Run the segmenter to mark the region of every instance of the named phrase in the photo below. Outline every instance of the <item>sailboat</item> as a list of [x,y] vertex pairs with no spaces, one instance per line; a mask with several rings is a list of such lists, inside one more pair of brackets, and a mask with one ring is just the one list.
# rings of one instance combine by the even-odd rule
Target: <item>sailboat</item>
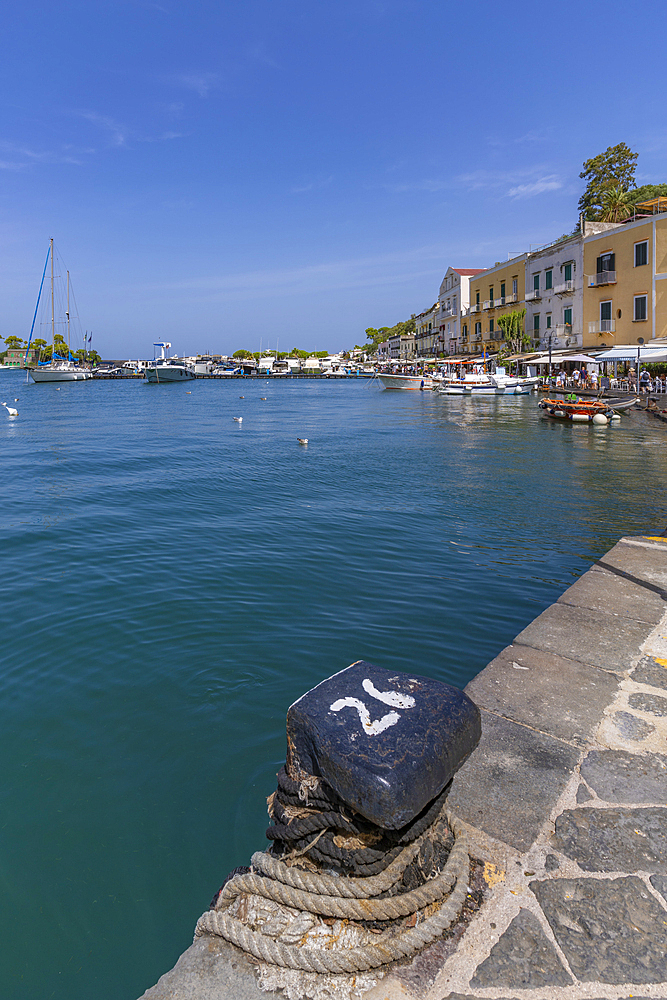
[[56,355],[56,347],[55,328],[56,324],[55,305],[54,241],[51,239],[42,277],[38,298],[26,352],[26,360],[29,351],[49,260],[51,265],[51,319],[52,361],[45,363],[38,363],[37,367],[29,369],[33,381],[37,383],[46,382],[80,381],[92,379],[92,371],[82,367],[72,360],[69,348],[70,313],[70,291],[69,270],[67,274],[67,347],[68,359],[61,358]]

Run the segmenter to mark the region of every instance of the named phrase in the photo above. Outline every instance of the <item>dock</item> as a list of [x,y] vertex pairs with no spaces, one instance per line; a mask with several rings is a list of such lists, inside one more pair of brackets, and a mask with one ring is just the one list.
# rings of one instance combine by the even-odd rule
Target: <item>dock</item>
[[[409,962],[388,967],[363,1000],[575,1000],[667,997],[667,532],[660,528],[646,535],[623,538],[504,649],[467,685],[466,692],[482,711],[482,739],[455,777],[446,803],[466,831],[471,846],[470,905],[467,918]],[[141,1000],[277,1000],[287,994],[273,991],[261,964],[219,937],[202,936]]]

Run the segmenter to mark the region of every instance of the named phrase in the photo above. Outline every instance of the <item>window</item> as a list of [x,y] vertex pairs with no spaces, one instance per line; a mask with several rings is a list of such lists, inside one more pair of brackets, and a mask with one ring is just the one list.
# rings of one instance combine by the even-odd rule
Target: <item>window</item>
[[518,280],[516,277],[512,279],[512,293],[515,297],[518,293]]
[[546,314],[546,326],[547,328],[551,328],[552,324],[552,315],[553,314],[550,313]]
[[479,305],[480,303],[480,293],[481,292],[477,291],[476,296],[476,304]]
[[610,332],[612,329],[612,302],[610,301],[600,302],[600,332]]
[[636,267],[646,265],[648,264],[648,240],[634,244],[634,266]]
[[647,294],[634,296],[634,307],[633,322],[647,321],[647,295]]
[[467,339],[468,332],[468,328],[467,324],[463,324],[462,329],[462,337],[463,339]]
[[481,322],[476,322],[475,325],[475,334],[477,335],[481,335],[481,329],[482,325]]
[[541,274],[537,273],[533,275],[533,287],[534,291],[539,291],[540,285],[540,275]]
[[615,254],[611,252],[608,252],[597,258],[597,273],[599,274],[604,272],[615,271]]
[[545,289],[552,289],[553,285],[553,271],[550,269],[545,272]]
[[533,314],[533,328],[536,333],[539,333],[540,325],[540,318],[539,314]]
[[492,317],[489,321],[489,332],[492,333],[494,332],[494,320]]
[[564,281],[566,282],[572,280],[572,271],[573,267],[572,263],[564,264]]
[[572,326],[572,307],[568,307],[563,310],[563,321],[564,325],[568,326]]
[[501,282],[500,291],[500,296],[503,300],[506,296],[506,287],[505,282]]
[[489,291],[489,300],[490,300],[492,305],[493,305],[494,297],[494,286],[490,286]]

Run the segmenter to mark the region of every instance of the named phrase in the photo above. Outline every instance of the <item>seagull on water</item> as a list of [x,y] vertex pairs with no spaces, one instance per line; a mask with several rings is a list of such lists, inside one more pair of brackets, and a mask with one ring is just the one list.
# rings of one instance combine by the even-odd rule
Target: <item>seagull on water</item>
[[267,397],[260,397],[261,402],[262,401],[266,401],[267,399]]
[[244,419],[241,417],[233,417],[233,420],[240,423]]
[[242,399],[246,398],[242,395],[238,397],[241,399]]
[[300,445],[308,445],[308,438],[301,438],[297,437],[297,440]]
[[2,402],[2,404],[7,410],[9,416],[13,417],[18,416],[18,409],[8,406],[6,402]]

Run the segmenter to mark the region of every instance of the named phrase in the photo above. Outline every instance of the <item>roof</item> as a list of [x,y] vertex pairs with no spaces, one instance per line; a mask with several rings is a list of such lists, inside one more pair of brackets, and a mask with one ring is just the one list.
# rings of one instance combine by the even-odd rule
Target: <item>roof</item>
[[483,271],[487,269],[482,268],[470,269],[465,269],[452,267],[452,270],[462,276],[473,276],[483,272]]

